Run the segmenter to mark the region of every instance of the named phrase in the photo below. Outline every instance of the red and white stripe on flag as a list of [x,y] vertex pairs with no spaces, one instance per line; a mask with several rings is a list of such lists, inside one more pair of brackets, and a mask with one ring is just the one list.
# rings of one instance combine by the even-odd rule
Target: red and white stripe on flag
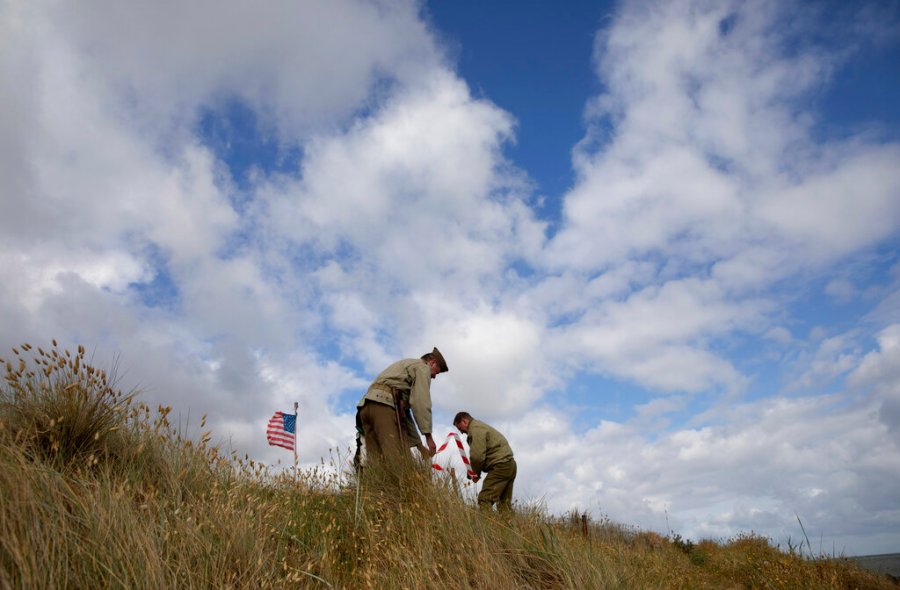
[[296,423],[296,416],[292,414],[287,414],[277,410],[268,423],[266,433],[267,440],[269,445],[282,447],[291,450],[295,449]]
[[[439,454],[446,449],[451,439],[455,439],[456,445],[462,460],[467,469],[467,473],[471,478],[477,475],[471,468],[470,461],[466,454],[461,440],[457,434],[453,432],[449,432],[445,441],[435,454]],[[432,463],[432,468],[439,471],[444,471],[443,467],[436,463]]]

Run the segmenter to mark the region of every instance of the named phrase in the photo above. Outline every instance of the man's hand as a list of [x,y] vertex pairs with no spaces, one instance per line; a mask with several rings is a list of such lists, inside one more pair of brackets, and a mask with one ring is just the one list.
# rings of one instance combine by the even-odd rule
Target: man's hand
[[476,475],[471,477],[471,481],[474,483],[477,483],[480,479],[480,475]]
[[435,453],[431,453],[423,444],[420,443],[416,445],[417,452],[418,451],[423,459],[426,459],[432,456]]
[[431,455],[433,456],[436,452],[437,447],[435,443],[431,434],[430,433],[425,435],[427,445]]

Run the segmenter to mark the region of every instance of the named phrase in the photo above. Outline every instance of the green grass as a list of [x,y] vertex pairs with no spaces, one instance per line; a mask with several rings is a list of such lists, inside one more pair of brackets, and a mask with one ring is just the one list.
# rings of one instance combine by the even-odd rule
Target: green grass
[[6,379],[0,391],[0,588],[486,588],[496,589],[669,588],[700,589],[744,588],[875,589],[897,587],[886,578],[861,570],[847,560],[805,556],[792,547],[783,552],[762,536],[750,534],[719,542],[670,538],[574,513],[555,517],[539,507],[519,507],[509,516],[483,514],[451,479],[436,477],[425,464],[405,474],[400,492],[369,471],[361,479],[357,504],[356,482],[342,458],[294,477],[210,446],[211,433],[205,431],[197,441],[184,438],[168,421],[169,407],[148,408],[135,393],[118,391],[113,373],[91,367],[81,346],[73,354],[54,345],[46,351],[22,345],[5,361]]

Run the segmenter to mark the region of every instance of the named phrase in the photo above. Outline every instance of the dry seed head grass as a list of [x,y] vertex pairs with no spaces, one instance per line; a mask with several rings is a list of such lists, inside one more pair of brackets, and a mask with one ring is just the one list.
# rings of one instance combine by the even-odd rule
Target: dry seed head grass
[[85,357],[85,347],[78,346],[74,355],[68,350],[60,350],[56,344],[48,351],[38,348],[36,354],[28,343],[12,349],[15,359],[0,359],[6,370],[5,380],[0,391],[0,412],[4,423],[3,434],[11,437],[33,457],[51,460],[61,465],[75,466],[95,464],[103,456],[121,449],[123,441],[119,440],[121,432],[126,426],[129,410],[136,392],[124,393],[116,387],[115,369],[110,373],[94,367]]

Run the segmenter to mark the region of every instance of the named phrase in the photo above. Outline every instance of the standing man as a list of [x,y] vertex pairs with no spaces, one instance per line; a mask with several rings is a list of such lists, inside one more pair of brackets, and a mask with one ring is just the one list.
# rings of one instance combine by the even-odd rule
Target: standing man
[[498,431],[489,425],[473,418],[468,412],[459,412],[454,419],[454,426],[461,432],[466,434],[469,447],[471,469],[477,474],[471,480],[477,483],[483,471],[488,473],[477,499],[479,507],[488,510],[492,510],[493,504],[497,503],[499,511],[511,511],[513,487],[517,472],[517,466],[513,456],[513,452],[506,438]]
[[[405,359],[393,363],[378,375],[358,404],[358,416],[364,435],[368,455],[372,460],[395,464],[409,456],[409,447],[416,447],[423,455],[436,453],[436,445],[432,436],[432,414],[430,390],[430,381],[439,374],[448,371],[448,366],[439,350],[435,347],[432,352],[424,354],[420,359]],[[427,448],[422,445],[419,431],[425,436]]]

